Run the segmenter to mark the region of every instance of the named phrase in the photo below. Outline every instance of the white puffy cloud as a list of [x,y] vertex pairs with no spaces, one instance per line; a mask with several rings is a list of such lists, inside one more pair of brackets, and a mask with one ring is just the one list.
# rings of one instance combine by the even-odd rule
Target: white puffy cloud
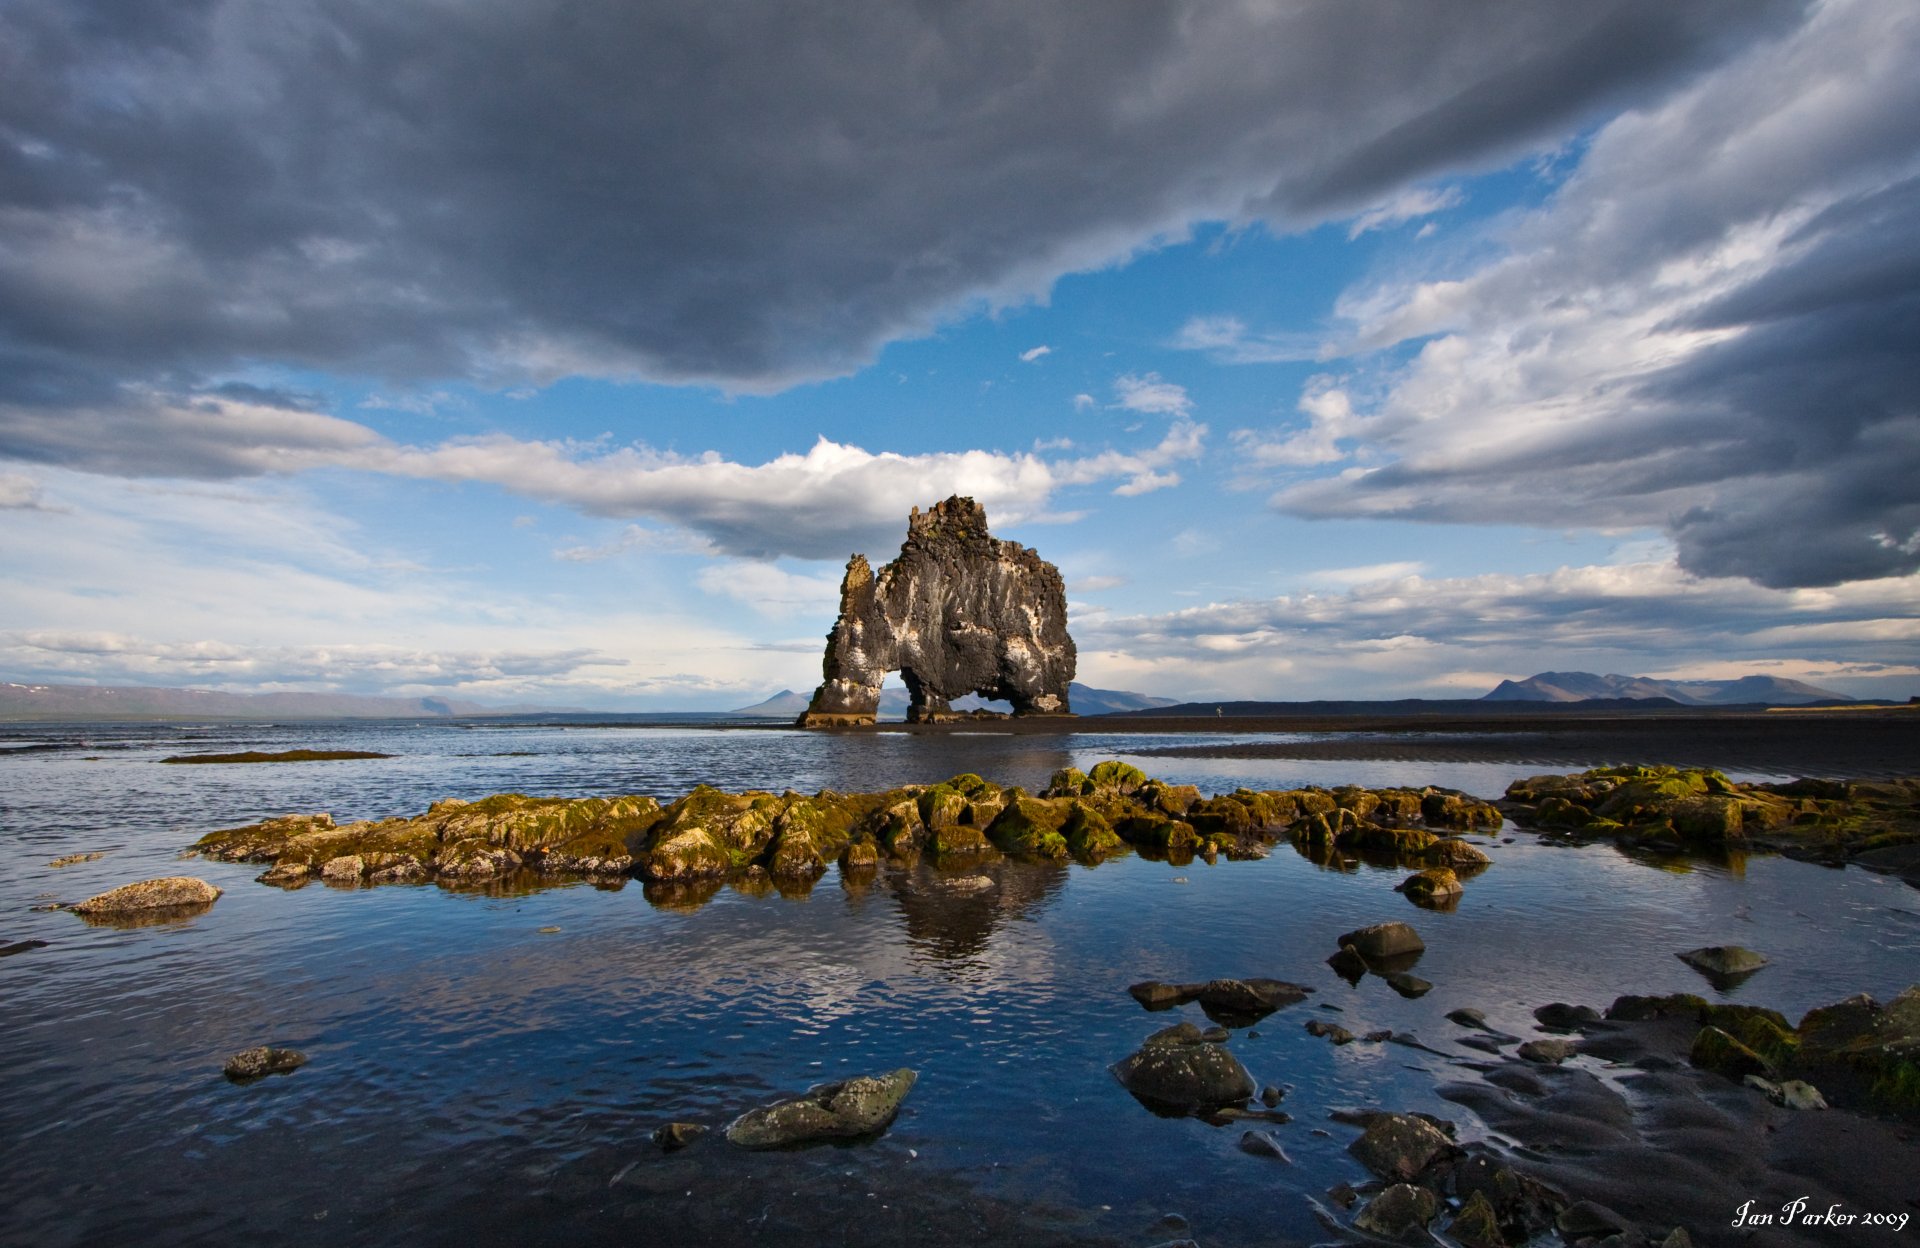
[[1189,416],[1193,409],[1192,401],[1185,387],[1163,380],[1157,373],[1149,372],[1144,374],[1128,374],[1117,378],[1114,384],[1117,408],[1134,412],[1182,417]]
[[[260,396],[173,399],[143,393],[132,404],[75,414],[0,406],[0,437],[23,455],[92,472],[120,475],[237,478],[337,467],[410,479],[491,484],[525,498],[572,507],[588,515],[620,519],[644,518],[686,530],[688,547],[750,558],[838,558],[896,540],[901,515],[951,494],[971,495],[985,506],[997,527],[1061,518],[1048,510],[1049,498],[1060,488],[1116,481],[1116,494],[1139,494],[1179,483],[1173,466],[1203,453],[1206,426],[1179,417],[1155,446],[1063,458],[985,450],[904,454],[868,451],[820,437],[806,453],[785,453],[760,463],[741,463],[715,454],[681,455],[638,446],[484,437],[417,446],[393,442],[365,426],[332,415],[274,406]],[[589,560],[658,539],[634,528],[610,547],[575,546],[558,552],[561,559]]]

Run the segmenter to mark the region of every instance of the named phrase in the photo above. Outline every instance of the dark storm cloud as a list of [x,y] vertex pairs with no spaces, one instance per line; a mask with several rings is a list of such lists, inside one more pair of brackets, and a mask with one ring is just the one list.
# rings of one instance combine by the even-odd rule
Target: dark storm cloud
[[1621,99],[1648,100],[1802,15],[1798,0],[1624,0],[1569,9],[1514,1],[1463,6],[937,3],[794,5],[700,3],[126,3],[14,0],[0,18],[0,403],[58,408],[93,403],[128,379],[168,389],[245,362],[500,381],[586,373],[769,388],[853,369],[892,336],[920,332],[976,299],[1019,299],[1196,219],[1270,214],[1293,223],[1357,210],[1420,175],[1498,159],[1565,133]]
[[1413,283],[1349,299],[1360,337],[1373,346],[1430,337],[1420,355],[1400,372],[1357,373],[1387,396],[1356,414],[1336,404],[1305,433],[1236,435],[1272,463],[1336,461],[1340,454],[1304,455],[1345,438],[1362,471],[1289,486],[1275,502],[1295,514],[1580,527],[1664,527],[1685,570],[1704,576],[1738,576],[1775,588],[1824,586],[1920,573],[1920,143],[1911,121],[1920,106],[1920,9],[1833,0],[1788,41],[1755,47],[1667,106],[1623,115],[1598,132],[1580,169],[1549,204],[1510,225],[1506,253],[1453,281]]

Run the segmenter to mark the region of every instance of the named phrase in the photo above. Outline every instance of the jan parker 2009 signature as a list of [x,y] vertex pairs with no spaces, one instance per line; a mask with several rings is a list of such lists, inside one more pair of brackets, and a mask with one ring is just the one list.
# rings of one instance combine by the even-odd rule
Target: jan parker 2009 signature
[[1749,1200],[1738,1207],[1732,1220],[1733,1228],[1776,1226],[1825,1227],[1884,1227],[1903,1232],[1911,1215],[1906,1212],[1848,1212],[1842,1204],[1835,1203],[1823,1209],[1813,1207],[1808,1197],[1801,1197],[1782,1206],[1778,1212],[1754,1210],[1755,1201]]

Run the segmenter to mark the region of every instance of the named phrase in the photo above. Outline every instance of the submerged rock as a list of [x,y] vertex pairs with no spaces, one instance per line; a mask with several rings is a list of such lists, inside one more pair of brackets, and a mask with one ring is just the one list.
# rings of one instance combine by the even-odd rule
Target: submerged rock
[[1130,986],[1128,992],[1147,1009],[1158,1011],[1197,1000],[1211,1019],[1232,1026],[1249,1026],[1277,1010],[1305,999],[1314,990],[1291,982],[1265,978],[1217,979],[1202,983],[1170,984],[1157,981],[1145,981]]
[[1110,1068],[1127,1091],[1154,1107],[1184,1113],[1210,1110],[1246,1102],[1255,1094],[1257,1085],[1248,1071],[1221,1043],[1207,1041],[1203,1032],[1192,1024],[1183,1022],[1150,1035],[1136,1052]]
[[1240,1151],[1256,1156],[1267,1157],[1290,1163],[1291,1159],[1270,1132],[1247,1130],[1241,1135],[1238,1145]]
[[1076,671],[1077,653],[1068,632],[1064,583],[1057,569],[1028,547],[991,537],[984,509],[971,498],[953,496],[923,514],[915,507],[900,554],[876,573],[862,554],[851,557],[842,582],[840,611],[823,658],[823,680],[798,723],[805,726],[831,727],[874,722],[885,675],[900,671],[910,693],[909,721],[921,722],[952,716],[950,700],[970,693],[1011,702],[1016,714],[1069,714],[1068,687]]
[[1564,1039],[1539,1039],[1522,1043],[1516,1051],[1520,1059],[1540,1064],[1557,1065],[1578,1053],[1577,1045],[1572,1041]]
[[1385,976],[1385,981],[1396,993],[1405,998],[1416,999],[1425,995],[1434,987],[1431,982],[1407,972],[1395,972]]
[[857,1077],[841,1082],[816,1086],[803,1096],[747,1112],[727,1127],[726,1136],[730,1143],[749,1149],[767,1149],[822,1140],[867,1136],[883,1130],[895,1117],[898,1108],[918,1078],[914,1070],[903,1068],[875,1077]]
[[222,894],[222,890],[198,878],[179,876],[151,879],[124,885],[75,904],[69,908],[77,914],[104,917],[169,911],[198,912],[210,907]]
[[704,1125],[677,1121],[664,1124],[653,1131],[651,1140],[665,1152],[673,1152],[683,1148],[708,1130]]
[[1769,964],[1769,960],[1762,955],[1740,946],[1709,946],[1678,953],[1677,957],[1705,976],[1718,987],[1731,987]]
[[1352,1032],[1342,1026],[1318,1019],[1308,1020],[1304,1027],[1307,1033],[1316,1037],[1328,1039],[1338,1047],[1355,1042],[1356,1038]]
[[248,1082],[272,1074],[290,1073],[307,1063],[308,1058],[299,1051],[268,1046],[258,1046],[234,1054],[225,1061],[223,1072],[228,1079],[237,1082]]

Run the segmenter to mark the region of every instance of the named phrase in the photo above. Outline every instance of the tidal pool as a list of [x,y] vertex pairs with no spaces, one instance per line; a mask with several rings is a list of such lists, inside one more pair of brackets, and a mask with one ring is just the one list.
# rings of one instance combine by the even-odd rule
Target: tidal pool
[[[282,891],[253,883],[258,867],[176,859],[200,833],[290,811],[330,810],[338,819],[417,813],[437,798],[495,793],[680,795],[700,781],[726,788],[874,789],[969,771],[1038,789],[1052,772],[1167,741],[1135,736],[845,735],[699,729],[463,728],[437,724],[17,729],[0,748],[0,940],[48,943],[1,961],[0,1241],[37,1244],[208,1243],[253,1236],[290,1243],[1153,1243],[1189,1235],[1207,1247],[1323,1241],[1325,1191],[1364,1176],[1330,1110],[1366,1106],[1433,1112],[1484,1135],[1472,1114],[1433,1095],[1437,1084],[1475,1076],[1446,1011],[1473,1005],[1505,1032],[1532,1035],[1534,1006],[1684,990],[1799,1012],[1858,991],[1893,996],[1920,965],[1920,893],[1891,878],[1776,859],[1649,864],[1603,846],[1564,848],[1512,833],[1476,838],[1495,861],[1452,914],[1417,910],[1392,890],[1405,869],[1324,869],[1280,845],[1267,860],[1176,866],[1129,856],[1092,868],[1004,861],[959,873],[893,868],[859,888],[830,873],[803,895],[730,885],[701,905],[651,905],[639,883],[464,891],[418,886]],[[1242,1126],[1154,1116],[1107,1072],[1149,1033],[1200,1009],[1148,1014],[1125,993],[1130,982],[1266,975],[1313,986],[1313,996],[1233,1035],[1230,1046],[1260,1082],[1280,1085],[1293,1122],[1270,1127],[1292,1163],[1240,1152]],[[682,1152],[662,1155],[648,1136],[670,1119],[713,1126],[813,1083],[904,1066],[921,1075],[899,1118],[877,1141],[761,1155],[730,1149],[716,1129]],[[1149,773],[1214,791],[1334,783],[1440,784],[1497,797],[1512,767],[1140,757]],[[228,890],[208,913],[179,923],[119,930],[31,907],[183,871]],[[1416,970],[1435,990],[1408,1001],[1371,976],[1352,988],[1323,964],[1339,932],[1387,918],[1414,922],[1429,946]],[[1673,953],[1728,942],[1762,949],[1773,964],[1730,993],[1716,993]],[[158,759],[185,751],[364,749],[396,757],[262,766],[162,767]],[[260,1043],[296,1047],[312,1060],[299,1071],[240,1087],[220,1075],[227,1054]],[[1436,1052],[1397,1043],[1332,1045],[1303,1031],[1311,1018],[1412,1035]],[[94,850],[103,857],[53,869],[53,858]]]

